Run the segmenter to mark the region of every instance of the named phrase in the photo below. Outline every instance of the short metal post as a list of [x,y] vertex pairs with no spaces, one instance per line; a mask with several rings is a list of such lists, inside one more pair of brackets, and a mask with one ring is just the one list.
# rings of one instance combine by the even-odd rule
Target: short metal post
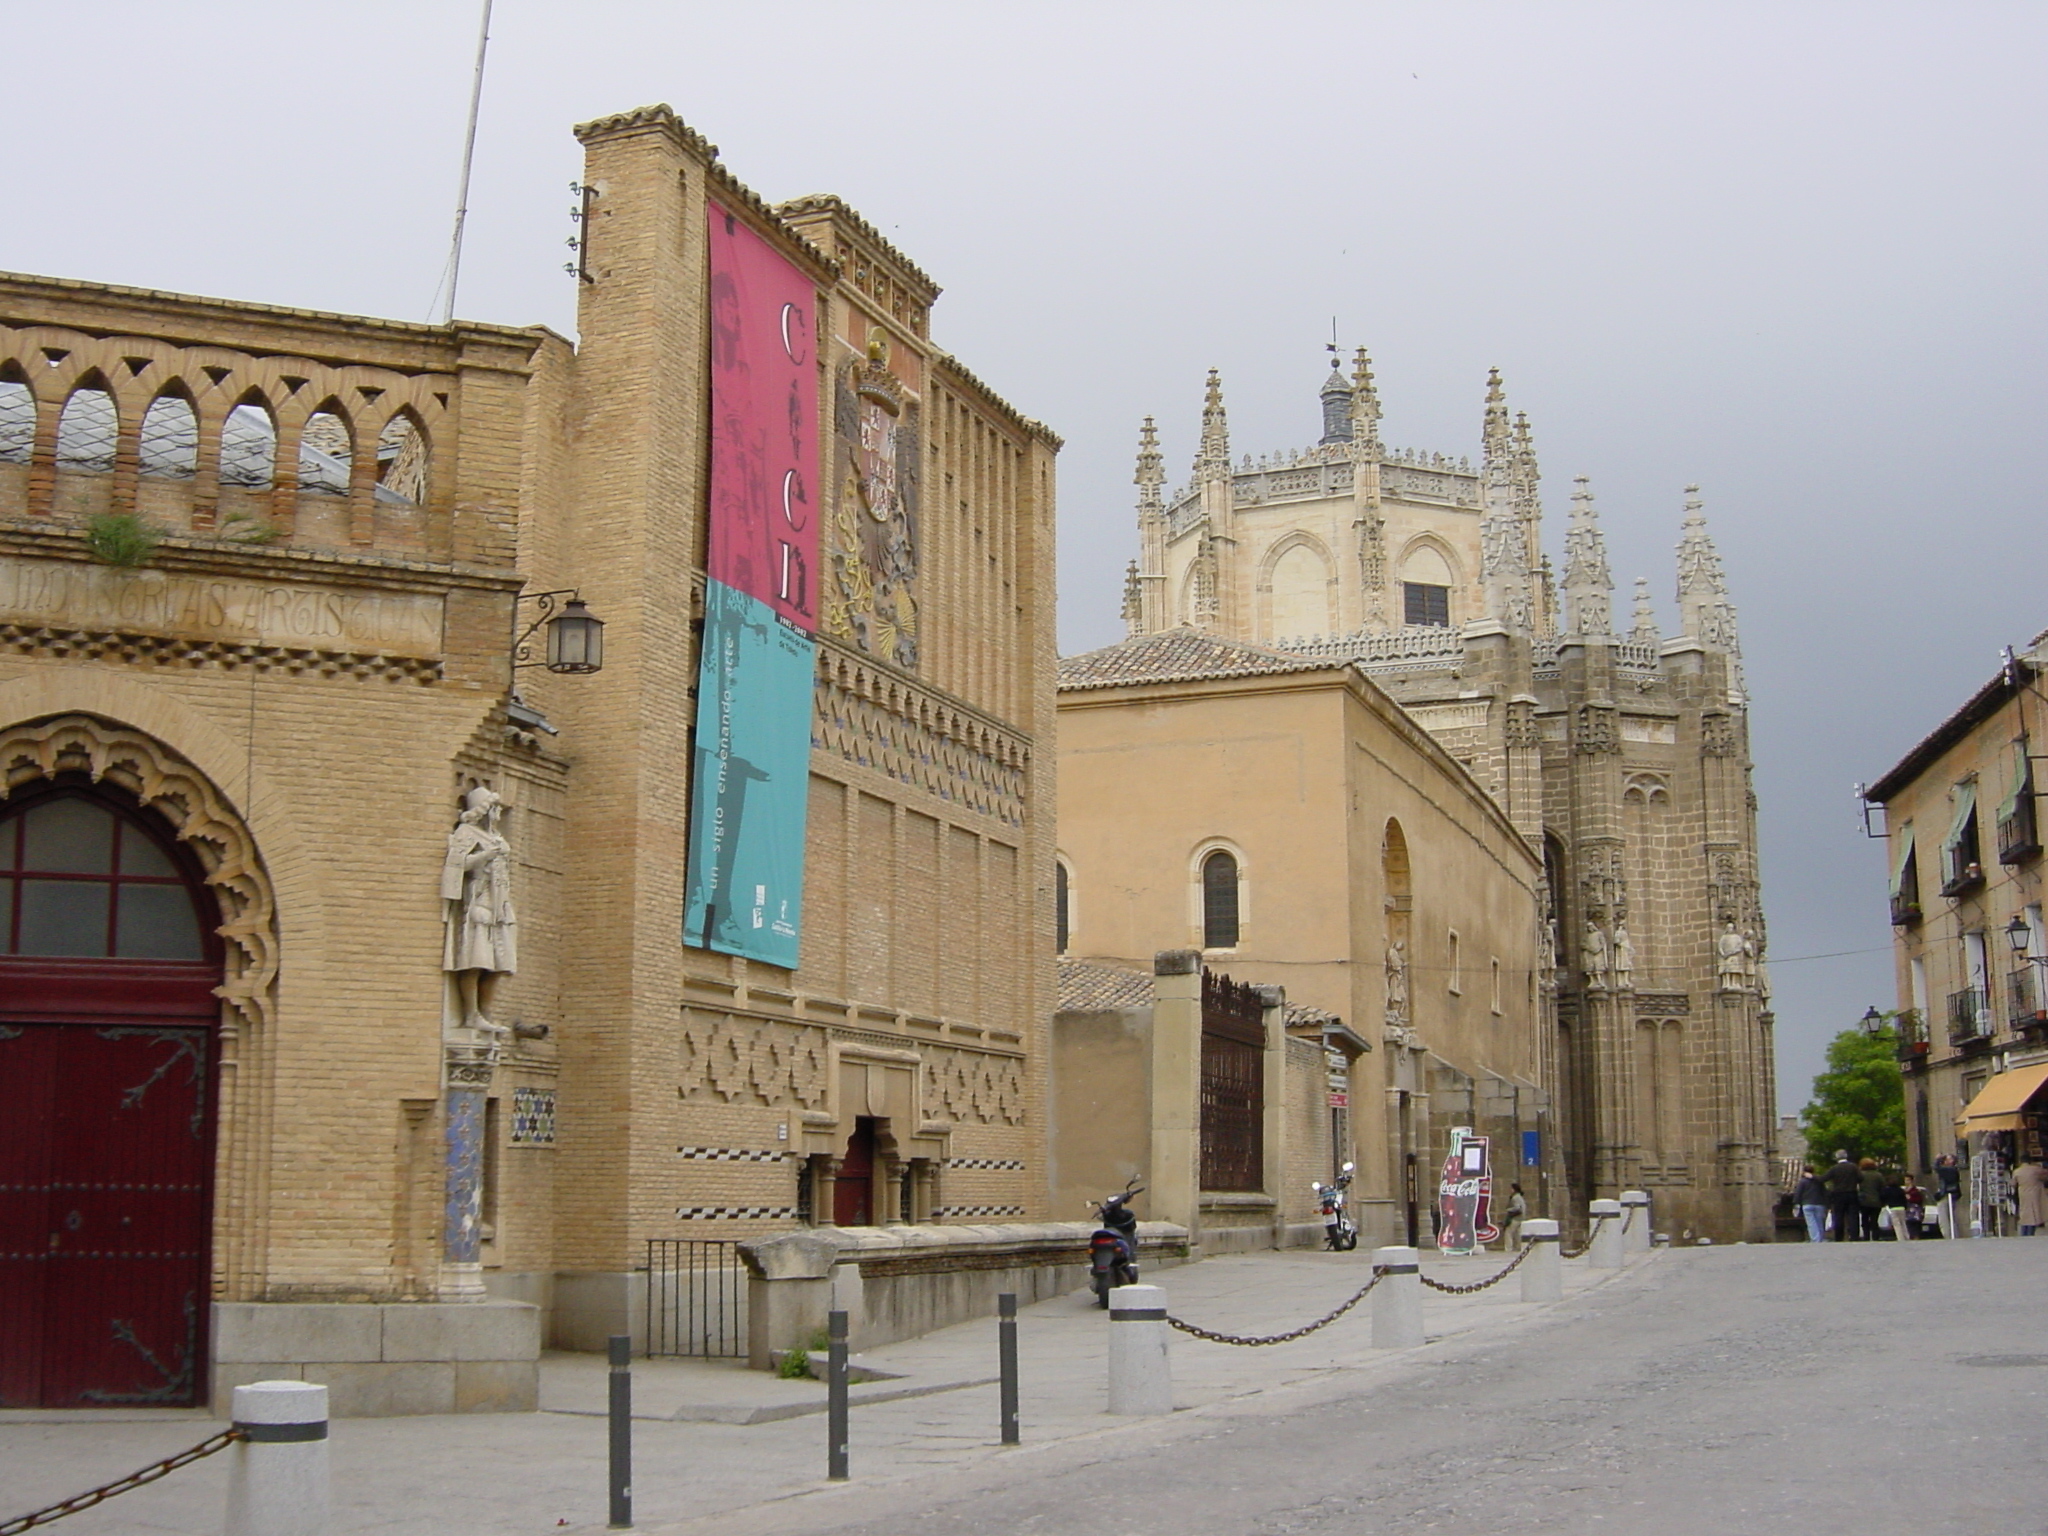
[[629,1335],[610,1335],[608,1339],[609,1380],[608,1417],[609,1525],[611,1529],[627,1529],[633,1526],[631,1499],[631,1339]]
[[328,1388],[322,1385],[293,1380],[260,1382],[236,1387],[232,1395],[233,1422],[244,1438],[231,1451],[225,1530],[229,1536],[323,1536],[328,1529],[330,1498],[328,1447]]
[[1528,1252],[1521,1266],[1522,1301],[1534,1303],[1561,1301],[1563,1295],[1559,1223],[1552,1219],[1530,1218],[1523,1223],[1522,1240]]
[[1651,1228],[1652,1224],[1651,1197],[1647,1192],[1639,1190],[1623,1190],[1618,1198],[1623,1210],[1623,1247],[1625,1260],[1648,1254],[1652,1247]]
[[1110,1294],[1110,1329],[1108,1367],[1108,1412],[1126,1416],[1165,1415],[1172,1413],[1172,1389],[1165,1293],[1160,1287],[1140,1284],[1115,1287]]
[[1019,1392],[1017,1339],[1017,1298],[1015,1293],[1002,1293],[998,1296],[999,1318],[999,1356],[1001,1444],[1016,1445],[1021,1443],[1018,1400]]
[[834,1309],[828,1315],[828,1479],[845,1481],[849,1476],[848,1312]]
[[1373,1255],[1373,1266],[1383,1272],[1372,1296],[1372,1347],[1380,1349],[1400,1349],[1420,1346],[1426,1341],[1420,1280],[1418,1251],[1408,1246],[1378,1248]]
[[1612,1199],[1595,1199],[1589,1205],[1590,1233],[1588,1259],[1590,1268],[1623,1269],[1626,1260],[1621,1229],[1623,1217],[1620,1202]]

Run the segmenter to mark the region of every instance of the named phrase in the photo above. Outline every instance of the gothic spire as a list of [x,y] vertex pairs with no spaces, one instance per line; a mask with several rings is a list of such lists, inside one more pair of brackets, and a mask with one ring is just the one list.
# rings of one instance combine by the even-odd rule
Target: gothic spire
[[1483,452],[1481,470],[1481,574],[1488,614],[1514,630],[1527,632],[1533,624],[1531,546],[1523,516],[1515,450],[1498,369],[1489,370],[1483,429]]
[[1356,349],[1351,387],[1352,430],[1349,437],[1363,450],[1368,448],[1376,454],[1379,447],[1378,427],[1381,417],[1381,408],[1368,353],[1364,346]]
[[1634,583],[1633,621],[1629,639],[1638,644],[1658,645],[1661,639],[1652,603],[1649,580],[1645,577],[1636,577]]
[[1565,633],[1569,636],[1600,638],[1612,635],[1612,578],[1607,562],[1596,508],[1587,476],[1576,477],[1566,540],[1566,563],[1562,588],[1566,611]]
[[1142,424],[1134,483],[1140,488],[1139,509],[1141,517],[1161,511],[1163,507],[1161,488],[1165,478],[1154,418],[1146,415]]
[[1678,552],[1678,596],[1682,632],[1710,648],[1739,655],[1734,609],[1729,599],[1720,558],[1707,528],[1698,486],[1686,486],[1685,517]]
[[1230,468],[1230,458],[1227,420],[1219,371],[1212,368],[1208,374],[1200,442],[1195,461],[1196,479],[1227,476]]

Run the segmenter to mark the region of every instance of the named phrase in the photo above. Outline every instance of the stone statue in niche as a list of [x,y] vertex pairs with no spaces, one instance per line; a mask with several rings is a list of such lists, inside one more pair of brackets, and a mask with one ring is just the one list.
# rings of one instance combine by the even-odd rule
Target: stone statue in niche
[[1616,990],[1633,990],[1634,947],[1625,921],[1617,920],[1614,930],[1611,949],[1611,966],[1612,984]]
[[1737,928],[1731,919],[1724,922],[1723,930],[1717,940],[1718,968],[1720,989],[1724,991],[1741,991],[1747,981],[1749,957],[1751,950],[1750,942]]
[[509,1033],[487,1016],[497,978],[517,970],[517,919],[512,896],[511,848],[498,829],[504,808],[497,793],[481,785],[466,792],[458,822],[449,835],[441,882],[445,921],[444,970],[454,978],[457,1001],[456,1024],[496,1039]]
[[1586,921],[1581,946],[1581,962],[1587,990],[1605,990],[1608,984],[1609,964],[1609,946],[1607,937],[1598,924],[1589,917]]
[[1391,1022],[1405,1019],[1408,1000],[1407,960],[1403,941],[1396,939],[1388,944],[1385,960],[1386,1015]]

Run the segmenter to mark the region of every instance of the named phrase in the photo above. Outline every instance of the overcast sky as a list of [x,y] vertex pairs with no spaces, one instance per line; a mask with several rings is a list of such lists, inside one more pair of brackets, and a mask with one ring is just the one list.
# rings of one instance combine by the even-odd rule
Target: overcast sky
[[[1328,331],[1373,350],[1390,442],[1476,457],[1484,376],[1496,364],[1536,430],[1555,558],[1573,475],[1592,476],[1619,585],[1649,575],[1668,627],[1683,486],[1698,481],[1730,576],[1747,659],[1779,1025],[1781,1110],[1802,1105],[1828,1036],[1892,994],[1882,852],[1860,835],[1850,785],[1875,777],[2048,621],[2042,600],[2043,111],[2048,8],[2038,4],[1220,4],[497,2],[459,313],[574,332],[567,185],[579,172],[573,122],[666,100],[764,197],[842,194],[945,286],[933,333],[1017,406],[1061,431],[1062,649],[1117,639],[1121,571],[1135,549],[1130,473],[1138,419],[1156,413],[1175,479],[1193,453],[1204,370],[1222,368],[1237,453],[1310,444]],[[6,6],[11,130],[0,153],[0,268],[402,318],[429,319],[446,252],[479,7],[474,0],[73,3]]]

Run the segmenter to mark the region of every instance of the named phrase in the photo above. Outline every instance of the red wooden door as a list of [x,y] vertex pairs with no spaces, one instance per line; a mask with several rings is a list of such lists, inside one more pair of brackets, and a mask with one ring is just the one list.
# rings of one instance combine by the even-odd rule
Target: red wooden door
[[834,1185],[834,1224],[842,1227],[873,1225],[872,1194],[875,1141],[874,1122],[868,1118],[857,1118],[855,1130],[846,1147]]
[[112,798],[55,788],[41,797],[18,796],[0,821],[0,1086],[9,1120],[0,1140],[0,1406],[191,1405],[199,1392],[209,1294],[210,1185],[214,1136],[212,989],[221,979],[215,914],[186,856],[155,822]]

